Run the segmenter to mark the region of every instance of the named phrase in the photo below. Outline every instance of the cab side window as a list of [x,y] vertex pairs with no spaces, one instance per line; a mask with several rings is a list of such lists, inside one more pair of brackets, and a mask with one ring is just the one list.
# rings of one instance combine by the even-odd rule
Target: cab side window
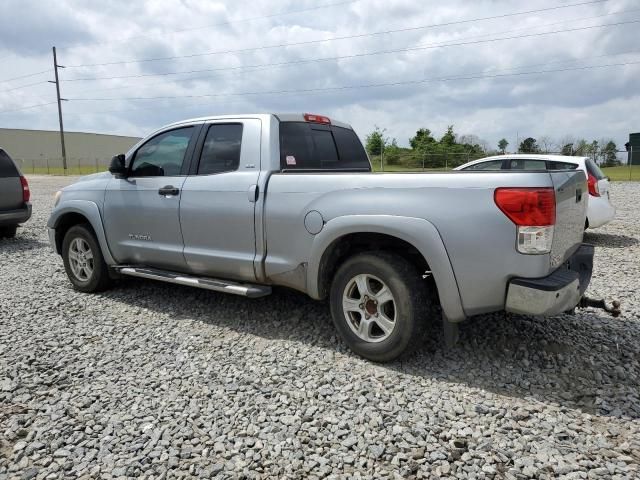
[[207,175],[238,170],[240,161],[242,138],[243,124],[214,124],[209,127],[206,135],[197,171],[197,175]]
[[185,158],[185,154],[187,150],[194,128],[192,127],[187,127],[173,130],[162,133],[152,138],[137,150],[131,164],[130,177],[136,177],[176,176],[180,175]]

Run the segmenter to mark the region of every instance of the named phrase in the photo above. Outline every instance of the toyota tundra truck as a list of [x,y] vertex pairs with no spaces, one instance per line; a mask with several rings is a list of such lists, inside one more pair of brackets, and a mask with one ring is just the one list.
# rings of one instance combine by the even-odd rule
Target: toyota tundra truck
[[427,334],[439,334],[432,319],[442,320],[446,340],[454,340],[457,324],[470,316],[497,311],[539,316],[559,314],[573,309],[580,301],[591,279],[593,247],[582,243],[588,192],[586,178],[581,170],[425,173],[373,173],[366,151],[351,126],[318,114],[259,114],[206,117],[173,123],[149,135],[127,153],[114,156],[108,172],[87,176],[57,193],[48,225],[51,246],[61,256],[70,282],[81,292],[101,292],[122,276],[131,276],[256,298],[271,294],[272,287],[290,287],[318,300],[328,299],[334,324],[346,344],[359,355],[378,362],[390,361],[416,348]]

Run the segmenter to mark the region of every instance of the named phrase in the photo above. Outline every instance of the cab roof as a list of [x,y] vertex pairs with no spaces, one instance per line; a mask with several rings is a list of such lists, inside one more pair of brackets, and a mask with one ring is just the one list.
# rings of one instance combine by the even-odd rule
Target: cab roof
[[[187,123],[200,122],[204,122],[214,120],[229,120],[245,118],[260,118],[265,119],[272,116],[281,122],[305,122],[304,113],[254,113],[252,114],[233,114],[209,116],[187,119],[175,122],[163,127],[164,129],[168,126],[175,126]],[[351,125],[341,122],[329,117],[332,125],[338,126],[344,128],[352,129]]]

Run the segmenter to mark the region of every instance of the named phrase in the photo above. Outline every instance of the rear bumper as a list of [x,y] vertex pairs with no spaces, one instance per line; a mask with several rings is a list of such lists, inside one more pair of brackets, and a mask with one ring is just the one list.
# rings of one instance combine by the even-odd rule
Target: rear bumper
[[4,211],[0,211],[0,226],[16,225],[28,221],[31,216],[32,212],[32,207],[30,203],[26,203],[24,207],[16,210]]
[[592,273],[593,264],[594,246],[587,244],[582,244],[569,260],[549,276],[537,279],[515,278],[510,281],[508,286],[505,310],[514,313],[545,316],[558,314],[574,308],[578,303],[589,285]]
[[604,225],[614,219],[616,210],[615,208],[610,202],[607,194],[606,196],[594,197],[590,196],[588,205],[587,214],[589,228],[596,228]]

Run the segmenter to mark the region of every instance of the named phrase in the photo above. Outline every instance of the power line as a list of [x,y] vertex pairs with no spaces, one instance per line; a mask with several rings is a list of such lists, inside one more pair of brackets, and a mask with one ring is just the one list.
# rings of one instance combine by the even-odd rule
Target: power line
[[485,79],[508,77],[583,70],[640,64],[640,60],[635,62],[623,62],[610,64],[572,67],[560,69],[544,70],[511,73],[507,74],[481,75],[473,74],[469,76],[465,76],[443,77],[435,79],[424,79],[396,82],[378,83],[359,85],[327,87],[293,90],[260,91],[256,92],[233,92],[209,94],[143,97],[98,98],[70,98],[69,101],[109,101],[154,100],[177,99],[241,96],[266,95],[291,94],[317,92],[337,91],[342,90],[386,87],[395,86],[401,86],[434,82],[438,82],[462,80]]
[[65,79],[66,82],[79,81],[88,81],[107,80],[131,78],[139,78],[153,76],[163,76],[196,73],[201,73],[207,71],[218,71],[237,70],[245,68],[276,67],[280,66],[293,65],[315,62],[323,62],[336,60],[357,58],[377,55],[415,51],[456,46],[462,46],[524,38],[536,37],[554,34],[563,33],[630,24],[636,23],[640,23],[640,20],[632,20],[630,21],[557,30],[546,32],[537,32],[528,34],[472,41],[421,45],[397,49],[393,49],[337,56],[295,60],[291,61],[259,64],[245,66],[225,67],[177,72],[165,72],[149,74],[144,74],[104,77]]
[[[477,38],[481,38],[497,34],[505,34],[515,32],[549,27],[570,22],[575,22],[594,19],[609,16],[639,12],[640,9],[632,9],[585,17],[574,18],[546,24],[530,27],[518,28],[500,32],[494,32],[464,37],[458,40],[467,40]],[[144,74],[130,75],[115,77],[95,77],[83,79],[69,79],[72,81],[109,80],[118,78],[142,78],[154,76],[167,76],[227,70],[223,67],[221,68],[212,68],[196,70],[172,72],[160,72],[152,74]],[[289,64],[276,64],[270,63],[254,65],[248,65],[236,67],[226,67],[230,70],[241,70],[240,72],[234,71],[229,73],[236,75],[261,71],[273,68],[289,67],[297,64],[297,61]],[[91,93],[103,91],[120,90],[126,88],[131,88],[144,87],[158,85],[165,85],[167,82],[156,82],[95,89],[87,89],[76,93]],[[219,77],[221,75],[201,75],[197,76],[173,80],[176,81],[190,81],[202,79],[207,79]],[[314,61],[335,60],[350,57],[348,56],[331,57],[301,60],[310,62]],[[371,52],[370,55],[378,54],[381,52]]]
[[1,91],[0,90],[0,94],[22,89],[37,85],[44,84],[48,82],[46,81],[40,81],[38,82],[32,83],[24,85],[18,86],[8,89]]
[[33,105],[26,106],[18,108],[0,111],[0,114],[8,113],[13,112],[31,109],[55,104],[58,103],[55,101],[51,102]]
[[11,82],[11,81],[20,79],[27,78],[39,75],[46,73],[49,73],[49,70],[45,70],[43,71],[37,72],[19,76],[7,79],[1,80],[0,79],[0,83]]
[[[333,87],[338,89],[363,88],[370,88],[384,86],[395,86],[407,84],[444,82],[458,80],[495,78],[499,75],[486,75],[486,71],[473,73],[463,74],[456,76],[440,77],[402,82],[397,82],[359,86]],[[131,108],[100,111],[96,112],[68,113],[68,115],[74,115],[78,116],[125,112],[158,108],[165,108],[157,105],[148,105]],[[494,71],[507,71],[524,68],[529,68],[562,63],[563,61],[550,62],[533,64],[521,65],[514,67],[491,69]],[[566,71],[570,69],[559,69],[555,70],[546,70],[539,72],[517,72],[513,74],[508,74],[500,75],[501,77],[523,75],[521,74],[549,73],[559,71]],[[327,89],[314,89],[313,93],[307,90],[301,91],[295,90],[284,93],[278,92],[272,94],[287,95],[285,94],[307,93],[311,94],[316,93],[322,93]],[[586,66],[586,68],[602,68],[610,66],[629,65],[634,65],[640,62],[626,62],[606,65]],[[589,60],[593,58],[600,58],[607,55],[601,55],[597,56],[571,60],[570,62]],[[640,51],[630,51],[617,53],[612,56],[633,53],[637,53]],[[178,99],[182,101],[183,97],[169,97],[166,99]],[[270,92],[253,92],[249,95],[267,93]],[[234,94],[220,94],[220,96],[228,96]],[[574,68],[577,69],[585,69],[585,67]],[[197,104],[187,106],[197,106]]]
[[[166,31],[149,34],[145,34],[137,35],[121,39],[103,42],[98,42],[92,43],[89,45],[101,45],[117,43],[121,43],[140,38],[146,38],[161,35],[176,34],[218,27],[221,26],[247,22],[301,13],[327,8],[355,3],[363,0],[346,0],[338,2],[319,5],[302,9],[281,12],[267,15],[228,21],[191,28]],[[60,47],[66,49],[72,48],[72,46]]]
[[[598,55],[574,59],[568,59],[558,60],[551,62],[546,62],[499,69],[497,70],[516,70],[521,68],[525,68],[555,64],[559,64],[574,63],[583,61],[608,57],[624,55],[636,53],[640,53],[640,50],[631,50],[628,51]],[[156,85],[165,85],[167,82],[155,82],[153,83],[148,83],[140,85],[135,85],[114,87],[103,89],[97,89],[87,90],[77,93],[85,93],[116,90],[120,90],[125,88],[146,87]],[[185,79],[179,79],[179,81],[189,81],[204,78],[209,78],[210,76],[204,77],[193,77]],[[261,70],[252,70],[256,72]],[[237,75],[238,72],[233,72]]]
[[231,50],[224,50],[175,56],[149,58],[143,59],[87,64],[67,65],[67,68],[72,68],[105,66],[171,60],[232,53],[240,53],[252,51],[284,47],[306,45],[341,40],[388,34],[426,29],[430,28],[463,24],[481,21],[505,18],[533,13],[549,11],[605,2],[609,0],[593,0],[584,2],[538,9],[478,18],[455,21],[390,30],[319,39],[271,45],[266,45],[254,47]]

